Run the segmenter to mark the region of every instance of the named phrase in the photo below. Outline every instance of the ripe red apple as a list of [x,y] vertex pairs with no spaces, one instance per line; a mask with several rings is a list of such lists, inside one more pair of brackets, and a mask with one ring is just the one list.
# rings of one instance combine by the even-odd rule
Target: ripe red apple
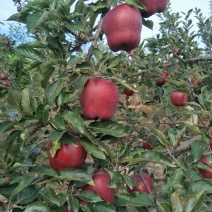
[[[210,172],[206,170],[199,168],[198,167],[199,172],[203,175],[204,178],[212,178],[212,172]],[[207,164],[211,169],[212,167],[212,162],[208,162],[208,159],[207,161],[206,155],[202,155],[202,156],[199,161],[205,164]]]
[[118,50],[130,51],[137,47],[139,45],[140,41],[142,25],[142,18],[138,9],[127,4],[120,4],[108,12],[105,16],[103,20],[103,30],[106,36],[108,44],[111,50],[115,52],[120,51]]
[[79,138],[76,137],[75,139],[77,143],[77,146],[76,146],[72,144],[63,144],[62,142],[62,148],[58,150],[57,151],[55,157],[52,157],[52,156],[50,152],[51,142],[48,142],[47,149],[48,157],[50,164],[51,167],[56,170],[61,170],[67,168],[73,168],[77,169],[81,168],[85,161],[87,156],[87,153],[83,147],[81,146]]
[[93,186],[88,184],[81,189],[84,190],[90,190],[94,192],[100,196],[103,199],[112,205],[113,205],[114,201],[115,188],[110,188],[109,189],[108,184],[111,179],[110,175],[105,171],[99,171],[93,175],[93,180],[95,185]]
[[123,93],[127,96],[132,96],[134,93],[134,91],[128,88],[124,88],[123,91]]
[[161,86],[165,84],[165,80],[168,76],[168,73],[166,71],[162,71],[162,74],[160,75],[156,75],[159,77],[156,81],[156,84],[159,86]]
[[143,17],[147,18],[151,16],[156,13],[160,13],[164,11],[166,8],[167,4],[167,0],[139,0],[140,3],[146,7],[147,11],[143,10],[141,10],[139,9],[142,16]]
[[84,205],[88,207],[89,207],[89,204],[86,202],[80,199],[78,199],[80,205]]
[[111,81],[100,78],[90,77],[86,83],[82,92],[79,96],[79,100],[81,105],[84,116],[91,119],[95,119],[98,118],[102,120],[108,120],[112,119],[116,110],[118,104],[119,98],[119,92],[117,86]]
[[187,94],[182,92],[179,92],[175,91],[177,92],[172,92],[170,95],[170,99],[173,105],[178,106],[184,106],[187,101],[188,97],[188,96]]
[[[133,186],[132,189],[128,186],[127,185],[127,189],[128,193],[137,192],[144,192],[148,194],[151,193],[148,190],[147,185],[149,188],[151,192],[153,189],[153,183],[151,177],[146,173],[142,172],[141,174],[145,182],[145,183],[143,181],[140,175],[135,175],[129,176],[139,184],[137,186]],[[144,184],[146,183],[146,185]]]
[[144,141],[143,144],[143,148],[147,150],[152,150],[154,147],[149,144],[148,142]]
[[0,73],[0,80],[6,80],[7,78],[7,74],[6,73],[2,73],[1,75]]
[[3,82],[2,80],[2,85],[8,87],[12,86],[10,85],[12,84],[8,81],[4,80]]
[[196,80],[195,78],[191,78],[190,83],[195,86],[200,85],[204,84],[203,83],[203,81],[201,80]]

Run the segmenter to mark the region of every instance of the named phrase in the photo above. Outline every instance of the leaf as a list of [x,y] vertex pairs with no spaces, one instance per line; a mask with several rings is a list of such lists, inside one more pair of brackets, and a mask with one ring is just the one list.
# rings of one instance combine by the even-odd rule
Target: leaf
[[27,21],[27,26],[28,32],[31,32],[35,27],[39,19],[41,18],[42,14],[41,12],[37,13],[33,13],[29,15],[28,14]]
[[204,190],[201,191],[193,194],[191,195],[193,196],[189,197],[189,199],[186,204],[187,206],[186,205],[186,210],[184,211],[189,212],[194,212],[198,210],[201,206],[203,202],[204,192]]
[[145,207],[151,206],[155,206],[156,204],[155,197],[151,195],[149,195],[145,193],[138,192],[134,192],[131,194],[118,194],[115,196],[119,198],[128,204],[138,207],[147,206]]
[[154,22],[151,20],[142,19],[142,26],[144,26],[152,30],[153,30]]
[[71,208],[73,211],[74,212],[78,212],[79,210],[79,202],[77,198],[72,195],[70,195],[69,200]]
[[129,5],[130,5],[134,6],[142,10],[146,9],[145,6],[142,5],[139,1],[135,0],[126,0],[125,2]]
[[33,173],[45,175],[53,177],[58,177],[58,175],[57,171],[56,171],[48,166],[46,165],[36,165],[32,167],[28,170],[32,173]]
[[0,124],[0,134],[1,134],[7,131],[12,128],[15,123],[16,122],[9,121],[5,121],[1,123]]
[[100,159],[101,160],[105,160],[106,158],[106,157],[103,151],[99,150],[98,146],[88,140],[86,140],[83,138],[81,138],[80,141],[81,145],[83,146],[86,151],[87,152],[92,155],[96,158]]
[[60,141],[56,140],[52,141],[51,140],[51,145],[49,149],[50,154],[53,158],[56,157],[56,154],[58,150],[62,149],[62,145]]
[[54,131],[50,133],[48,137],[48,139],[49,141],[60,140],[64,133],[64,131],[58,131],[60,132],[56,131]]
[[174,192],[171,196],[171,200],[172,208],[174,212],[183,212],[183,201],[181,197],[180,190],[178,190]]
[[153,129],[152,130],[155,136],[163,146],[167,146],[168,143],[169,145],[169,143],[166,138],[165,134],[159,130],[155,128]]
[[74,129],[78,132],[84,134],[85,130],[84,122],[82,118],[81,118],[79,114],[69,111],[65,111],[62,115],[63,118],[70,124],[71,124]]
[[59,95],[61,92],[63,88],[63,84],[61,79],[59,79],[47,86],[46,91],[46,97],[47,101],[49,104],[53,104],[53,101],[54,103],[56,97],[59,96]]
[[31,92],[30,91],[29,87],[26,87],[22,92],[21,105],[23,112],[23,114],[30,115],[32,112],[30,101]]
[[162,203],[158,203],[158,205],[162,211],[163,212],[172,212],[172,208],[170,204],[166,202],[160,202]]
[[25,176],[27,177],[23,177],[20,182],[19,182],[17,187],[12,191],[11,195],[11,199],[12,199],[18,194],[32,182],[35,178],[35,176]]
[[94,192],[90,190],[82,190],[79,194],[79,198],[86,202],[90,203],[94,203],[98,202],[103,201],[100,197],[99,195],[98,195]]
[[44,198],[47,202],[54,204],[58,206],[61,206],[57,196],[54,190],[51,188],[46,187],[46,188],[41,189],[39,193],[43,199]]
[[62,115],[58,114],[54,117],[54,119],[50,121],[50,124],[57,130],[65,130],[65,125],[64,121],[61,116]]
[[196,140],[192,142],[191,147],[191,151],[194,158],[194,162],[197,162],[199,160],[203,153],[205,145],[203,142]]
[[101,133],[106,135],[110,135],[116,137],[122,137],[126,136],[128,132],[126,128],[127,127],[125,127],[120,124],[116,122],[110,121],[101,121],[99,122],[92,122],[89,126],[89,128],[93,129],[96,132]]
[[59,176],[57,178],[61,180],[70,180],[82,182],[92,185],[94,185],[94,183],[91,176],[86,172],[82,170],[78,169],[64,169],[59,172]]
[[20,111],[21,109],[21,100],[22,96],[20,92],[16,91],[12,91],[8,93],[6,97],[6,103],[8,104],[9,108],[15,111]]
[[50,212],[50,210],[47,205],[48,204],[46,204],[42,202],[36,202],[32,204],[26,207],[27,208],[23,211],[26,212],[36,212],[40,211],[45,212]]
[[39,105],[36,111],[36,116],[39,122],[44,123],[42,124],[46,125],[48,121],[49,112],[50,108],[48,104],[47,106],[46,104],[44,105]]
[[42,77],[40,73],[38,72],[36,72],[32,74],[32,94],[34,97],[38,97],[41,101],[44,99],[42,99],[44,95],[45,90],[42,88],[41,83]]

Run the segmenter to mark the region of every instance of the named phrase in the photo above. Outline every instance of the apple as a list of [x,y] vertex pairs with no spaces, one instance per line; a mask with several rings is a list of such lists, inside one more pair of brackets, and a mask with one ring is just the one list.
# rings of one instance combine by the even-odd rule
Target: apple
[[133,56],[135,50],[134,49],[130,51],[129,56]]
[[[137,182],[138,185],[131,188],[128,186],[127,185],[127,190],[130,194],[134,192],[143,192],[149,194],[149,190],[151,191],[153,190],[153,183],[151,177],[146,173],[142,172],[141,174],[145,182],[145,184],[143,181],[140,175],[131,175],[130,177]],[[148,191],[147,185],[149,188],[149,189]]]
[[154,147],[149,144],[148,142],[144,141],[143,144],[143,148],[147,150],[152,150]]
[[119,92],[117,86],[111,81],[100,78],[90,77],[86,83],[83,90],[79,95],[79,99],[82,109],[82,111],[85,117],[91,119],[95,119],[99,118],[101,120],[108,120],[112,119],[116,110],[118,104],[119,98]]
[[172,92],[170,95],[170,99],[173,105],[178,106],[184,106],[187,101],[188,97],[188,95],[186,93],[178,91],[174,91],[176,92]]
[[130,138],[128,137],[123,137],[123,141],[125,142],[130,141]]
[[78,199],[78,201],[80,205],[84,205],[88,207],[89,207],[89,204],[86,202],[80,199]]
[[77,144],[77,146],[72,144],[63,144],[62,142],[62,148],[57,150],[56,155],[55,154],[54,158],[50,152],[51,142],[48,142],[47,149],[48,158],[50,163],[50,165],[53,169],[57,170],[61,170],[67,168],[73,168],[77,169],[81,168],[85,161],[87,156],[87,153],[83,147],[81,146],[79,138],[76,137],[75,139]]
[[5,80],[3,82],[2,80],[2,85],[8,87],[12,86],[11,85],[11,83],[9,81]]
[[134,49],[139,45],[140,41],[142,25],[142,18],[139,11],[136,7],[130,6],[127,4],[120,4],[108,12],[107,13],[104,18],[102,27],[107,39],[107,42],[111,50],[115,52],[122,50],[129,52]]
[[[212,178],[212,172],[210,172],[206,170],[199,168],[198,167],[199,172],[203,175],[204,178]],[[202,156],[199,161],[205,164],[207,164],[211,169],[212,167],[212,162],[208,162],[206,155],[202,155]]]
[[167,4],[167,0],[138,0],[140,3],[146,7],[147,11],[145,10],[143,10],[139,9],[142,16],[142,17],[147,18],[151,16],[156,13],[160,13],[164,11],[166,8]]
[[105,171],[98,171],[100,172],[96,172],[93,176],[93,180],[95,185],[94,186],[87,184],[86,186],[82,187],[82,190],[90,190],[94,192],[99,195],[99,196],[110,204],[113,205],[114,201],[115,188],[110,188],[109,189],[108,184],[111,179],[110,175]]
[[7,74],[6,73],[2,73],[1,75],[0,73],[0,80],[6,80],[7,78]]
[[165,84],[165,80],[168,76],[168,73],[166,71],[162,71],[162,73],[163,74],[159,75],[156,76],[161,77],[156,80],[156,84],[159,86],[161,86]]
[[123,91],[123,93],[127,96],[132,96],[134,93],[134,91],[128,88],[124,88]]
[[203,83],[203,81],[201,80],[196,80],[195,78],[191,78],[190,83],[195,86],[200,85],[204,84]]

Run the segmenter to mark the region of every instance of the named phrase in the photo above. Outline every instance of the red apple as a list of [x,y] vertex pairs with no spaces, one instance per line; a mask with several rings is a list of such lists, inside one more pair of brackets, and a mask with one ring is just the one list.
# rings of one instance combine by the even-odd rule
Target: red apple
[[127,4],[120,4],[108,12],[105,16],[103,20],[103,30],[106,36],[108,45],[112,51],[116,52],[120,50],[123,50],[128,52],[134,49],[139,45],[140,41],[142,25],[142,18],[139,11],[136,7],[130,6]]
[[123,141],[126,142],[131,140],[127,137],[123,137]]
[[132,189],[128,186],[127,185],[127,189],[128,193],[137,192],[144,192],[148,194],[150,193],[147,187],[148,186],[151,192],[153,189],[153,183],[151,177],[146,173],[143,172],[141,173],[143,178],[145,182],[145,184],[143,181],[140,175],[134,175],[130,176],[132,179],[136,181],[138,185],[137,186],[133,186]]
[[80,205],[84,205],[88,207],[89,207],[89,204],[86,202],[80,199],[78,199]]
[[130,51],[129,56],[133,56],[135,50],[134,49]]
[[77,169],[81,168],[85,161],[87,156],[87,153],[83,147],[81,146],[79,138],[75,138],[76,142],[77,142],[77,146],[76,146],[72,144],[63,144],[62,142],[62,148],[58,150],[57,151],[55,157],[52,157],[51,153],[50,152],[51,142],[48,143],[47,150],[49,160],[50,164],[51,167],[56,170],[61,170],[67,168],[73,168]]
[[156,81],[156,84],[159,86],[163,86],[161,85],[165,84],[165,80],[168,76],[168,73],[166,71],[162,71],[162,74],[160,75],[157,74],[158,78],[159,77]]
[[3,82],[2,80],[2,85],[8,87],[12,86],[10,85],[12,84],[8,81],[4,80]]
[[112,119],[116,110],[118,104],[119,98],[119,92],[117,86],[111,81],[100,78],[90,77],[86,83],[82,92],[79,96],[79,100],[82,108],[82,111],[85,117],[92,119],[96,119],[98,118],[102,120],[108,120]]
[[88,184],[81,189],[84,190],[90,190],[94,192],[100,196],[103,199],[112,205],[113,205],[114,201],[115,188],[110,188],[109,189],[108,184],[111,179],[110,175],[105,171],[99,171],[93,175],[93,180],[95,185],[93,186]]
[[143,144],[143,148],[147,150],[152,150],[154,147],[149,144],[148,142],[144,141]]
[[178,106],[184,106],[187,101],[188,97],[188,96],[187,94],[182,92],[179,92],[175,91],[177,92],[172,92],[170,95],[170,99],[173,105]]
[[203,83],[203,81],[201,80],[196,80],[195,78],[191,78],[190,83],[191,81],[191,84],[195,86],[200,85],[204,84]]
[[123,91],[123,93],[127,96],[132,96],[134,93],[134,91],[128,88],[124,88]]
[[167,0],[138,0],[140,3],[146,7],[147,11],[143,10],[141,10],[139,9],[142,16],[143,17],[147,18],[151,16],[156,13],[160,13],[164,11],[166,8],[167,4]]
[[[210,172],[206,170],[199,168],[198,167],[199,172],[203,175],[204,178],[212,178],[212,172]],[[212,162],[208,162],[206,155],[202,155],[202,156],[199,161],[205,164],[207,164],[211,169],[212,167]]]
[[6,73],[2,73],[1,75],[0,73],[0,80],[6,80],[7,78],[7,74]]

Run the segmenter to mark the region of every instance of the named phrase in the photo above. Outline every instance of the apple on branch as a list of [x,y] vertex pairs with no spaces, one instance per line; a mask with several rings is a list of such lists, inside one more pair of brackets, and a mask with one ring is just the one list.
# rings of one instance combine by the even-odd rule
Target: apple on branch
[[176,92],[172,92],[170,95],[170,99],[173,105],[178,106],[184,106],[187,101],[188,97],[188,95],[186,93],[178,91],[174,91]]

